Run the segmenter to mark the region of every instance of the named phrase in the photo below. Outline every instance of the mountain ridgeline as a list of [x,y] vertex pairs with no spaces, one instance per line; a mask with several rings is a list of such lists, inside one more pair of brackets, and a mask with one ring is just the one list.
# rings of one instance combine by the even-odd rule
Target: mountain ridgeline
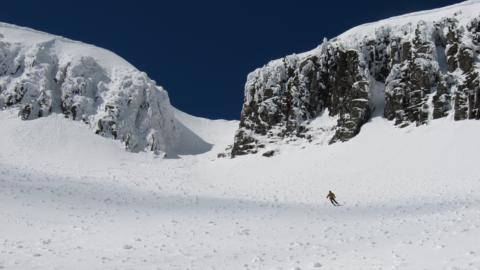
[[[479,2],[470,1],[461,4],[428,12],[411,14],[357,27],[331,40],[326,40],[317,48],[309,52],[273,61],[249,74],[246,82],[243,108],[241,113],[240,126],[235,135],[231,156],[262,152],[271,153],[270,148],[279,143],[302,140],[313,142],[326,137],[326,142],[331,143],[348,141],[359,133],[363,125],[373,117],[384,117],[400,128],[412,125],[424,125],[435,119],[449,117],[455,120],[480,119],[480,88],[479,83],[480,21]],[[312,124],[319,118],[332,120],[334,124],[320,126]]]

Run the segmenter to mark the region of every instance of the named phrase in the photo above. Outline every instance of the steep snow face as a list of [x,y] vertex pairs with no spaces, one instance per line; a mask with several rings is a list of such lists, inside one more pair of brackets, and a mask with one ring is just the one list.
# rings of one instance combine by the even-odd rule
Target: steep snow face
[[70,119],[84,122],[98,134],[122,141],[127,150],[135,152],[147,150],[159,153],[168,153],[174,151],[178,139],[177,125],[167,92],[153,81],[144,73],[137,70],[127,62],[111,52],[93,46],[24,28],[0,23],[0,109],[11,107],[19,108],[19,116],[25,120],[31,120],[54,113],[59,113]]
[[[318,48],[308,52],[273,61],[249,74],[245,88],[245,99],[242,111],[240,126],[236,133],[232,156],[258,152],[280,142],[288,142],[294,140],[305,140],[311,142],[325,141],[330,143],[349,140],[359,133],[363,125],[373,117],[383,116],[399,127],[428,124],[431,120],[450,116],[454,120],[480,119],[479,53],[480,49],[480,1],[468,1],[463,3],[435,10],[410,14],[356,27],[329,41],[325,40]],[[325,128],[313,132],[320,124],[314,120],[321,116],[326,120]],[[337,122],[331,126],[332,118]]]

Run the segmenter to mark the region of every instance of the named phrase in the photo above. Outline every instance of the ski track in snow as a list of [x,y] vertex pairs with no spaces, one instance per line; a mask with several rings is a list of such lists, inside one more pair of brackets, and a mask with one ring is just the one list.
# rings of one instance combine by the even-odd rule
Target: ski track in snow
[[[147,153],[136,154],[125,152],[120,144],[93,134],[81,124],[56,116],[29,121],[20,121],[12,111],[0,112],[0,150],[0,269],[480,269],[480,248],[477,242],[480,236],[480,169],[475,158],[480,145],[476,136],[479,130],[478,122],[439,120],[426,127],[398,129],[380,118],[374,118],[354,141],[328,146],[283,146],[279,155],[269,158],[254,155],[232,159],[217,159],[216,155],[229,143],[237,123],[196,118],[177,112],[179,120],[213,146],[213,150],[204,154],[182,156],[177,159],[158,159]],[[329,189],[336,192],[342,207],[331,207],[325,197]]]

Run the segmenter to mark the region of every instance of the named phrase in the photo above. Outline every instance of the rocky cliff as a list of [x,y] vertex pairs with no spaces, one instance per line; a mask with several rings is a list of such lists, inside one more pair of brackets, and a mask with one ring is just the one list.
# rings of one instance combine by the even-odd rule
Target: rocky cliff
[[144,150],[167,153],[172,150],[178,137],[176,123],[169,101],[167,92],[155,84],[146,74],[139,71],[117,55],[103,49],[28,29],[0,23],[0,109],[11,108],[18,109],[20,117],[26,121],[56,113],[61,114],[70,119],[83,122],[91,127],[97,134],[122,141],[127,150],[136,152]]
[[246,82],[244,102],[239,127],[235,135],[232,156],[269,151],[272,145],[297,140],[307,140],[311,142],[322,140],[332,143],[349,140],[359,133],[364,123],[374,116],[384,117],[392,122],[392,126],[403,127],[410,125],[423,125],[437,118],[450,117],[455,120],[480,119],[479,53],[480,49],[480,1],[468,1],[463,3],[433,11],[414,13],[356,27],[331,40],[326,40],[317,48],[309,52],[273,61],[249,74]]

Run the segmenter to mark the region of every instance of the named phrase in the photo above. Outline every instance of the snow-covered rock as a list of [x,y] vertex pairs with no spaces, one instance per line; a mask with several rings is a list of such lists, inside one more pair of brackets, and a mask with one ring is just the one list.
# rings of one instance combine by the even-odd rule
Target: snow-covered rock
[[170,104],[167,92],[144,73],[139,71],[123,59],[113,53],[97,47],[36,31],[7,24],[0,24],[0,109],[15,107],[19,109],[19,116],[26,121],[55,113],[62,114],[68,118],[86,123],[98,134],[122,141],[127,150],[135,152],[146,150],[161,153],[168,153],[174,150],[178,137],[175,116]]
[[[399,127],[427,124],[434,119],[451,116],[455,120],[480,119],[479,53],[480,49],[480,1],[469,1],[459,4],[430,11],[414,13],[356,27],[331,40],[326,40],[317,48],[308,52],[273,61],[249,74],[246,82],[244,104],[242,109],[240,126],[235,135],[235,141],[232,152],[232,156],[263,151],[273,144],[293,140],[326,141],[330,143],[349,140],[358,134],[362,126],[373,116],[383,116]],[[326,124],[311,124],[320,116]],[[331,125],[333,118],[336,124]]]

